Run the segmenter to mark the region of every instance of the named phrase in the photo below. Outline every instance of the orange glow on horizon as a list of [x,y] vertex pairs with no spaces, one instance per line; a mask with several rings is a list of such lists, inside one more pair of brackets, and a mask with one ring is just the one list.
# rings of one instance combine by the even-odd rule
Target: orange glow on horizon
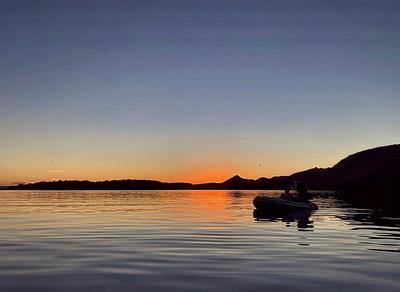
[[194,173],[188,176],[187,177],[185,181],[197,184],[200,183],[216,182],[220,182],[224,181],[230,177],[234,175],[232,170],[226,169],[211,169],[206,171]]
[[[98,160],[88,161],[86,163],[70,160],[63,161],[54,166],[50,163],[31,161],[31,164],[38,163],[33,167],[28,167],[26,163],[17,163],[9,168],[7,172],[3,172],[4,176],[0,178],[0,185],[14,185],[18,183],[32,183],[42,181],[75,180],[85,180],[96,181],[130,179],[134,179],[155,180],[165,182],[183,182],[196,184],[203,183],[222,182],[237,174],[243,178],[256,179],[260,177],[265,177],[269,178],[274,176],[287,175],[313,167],[317,165],[316,163],[304,163],[297,161],[291,157],[287,159],[281,158],[279,163],[275,162],[270,158],[270,162],[261,164],[249,159],[244,162],[227,159],[201,157],[195,160],[186,160],[182,163],[148,164],[137,166],[131,164]],[[318,167],[332,165],[332,162],[326,162],[324,166],[318,163]]]
[[28,177],[19,177],[11,178],[13,177],[6,178],[0,181],[0,185],[13,185],[23,183],[33,183],[43,181],[75,180],[103,181],[108,180],[138,179],[139,180],[155,180],[163,182],[180,182],[197,184],[208,183],[220,183],[230,178],[235,175],[238,175],[244,178],[255,179],[263,176],[270,177],[266,174],[249,171],[242,171],[227,167],[215,167],[210,169],[191,171],[184,174],[170,172],[174,175],[141,174],[131,174],[125,171],[120,174],[112,173],[98,173],[98,171],[89,171],[86,173],[79,172],[75,173],[71,171],[65,172],[47,174],[46,172],[39,175],[28,175]]

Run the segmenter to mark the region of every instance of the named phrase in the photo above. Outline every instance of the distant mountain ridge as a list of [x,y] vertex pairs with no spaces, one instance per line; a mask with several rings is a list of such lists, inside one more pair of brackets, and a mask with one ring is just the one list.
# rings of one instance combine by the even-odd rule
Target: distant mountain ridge
[[322,189],[345,190],[356,189],[367,184],[370,188],[374,184],[380,184],[381,187],[390,185],[393,186],[396,182],[400,181],[400,144],[395,145],[383,146],[362,151],[351,155],[343,159],[330,168],[315,168],[293,174],[288,176],[294,180],[301,180],[307,183],[311,189]]
[[314,168],[292,174],[288,176],[280,176],[269,178],[262,177],[257,179],[246,179],[236,175],[221,183],[205,183],[201,184],[181,183],[169,183],[152,180],[132,180],[130,179],[95,182],[87,181],[61,181],[43,182],[24,184],[9,187],[9,189],[32,190],[71,190],[75,189],[80,190],[98,189],[111,190],[133,190],[196,189],[283,189],[294,183],[293,181],[303,181],[308,185],[309,189],[318,190],[353,190],[371,188],[384,188],[391,191],[397,190],[400,179],[400,144],[397,144],[370,149],[353,154],[345,158],[332,167],[328,168]]
[[284,189],[292,185],[294,181],[304,181],[310,190],[334,190],[339,197],[359,206],[399,213],[400,209],[400,144],[397,144],[370,149],[353,154],[343,159],[332,167],[326,168],[314,168],[292,174],[288,176],[278,176],[270,178],[246,179],[236,175],[220,183],[205,183],[201,184],[181,183],[169,183],[152,180],[135,180],[127,179],[96,182],[87,181],[58,181],[23,184],[7,187],[12,190],[193,190],[197,189],[210,190],[259,190]]

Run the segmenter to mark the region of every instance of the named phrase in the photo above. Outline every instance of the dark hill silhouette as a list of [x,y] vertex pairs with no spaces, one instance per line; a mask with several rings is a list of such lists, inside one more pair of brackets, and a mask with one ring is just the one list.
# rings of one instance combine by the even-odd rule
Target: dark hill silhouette
[[177,189],[190,189],[193,185],[189,183],[166,183],[153,180],[133,180],[127,179],[125,180],[116,180],[95,182],[87,181],[88,180],[82,181],[73,180],[69,181],[62,181],[42,182],[27,184],[21,184],[17,186],[12,186],[8,189],[40,190],[132,190],[143,190],[147,189],[152,190]]
[[332,167],[328,168],[313,168],[287,176],[279,176],[270,178],[246,179],[236,175],[221,183],[206,183],[202,184],[180,183],[168,183],[151,180],[115,180],[98,182],[82,181],[59,181],[24,184],[9,187],[9,189],[34,190],[87,190],[91,189],[98,190],[130,190],[147,190],[195,189],[284,189],[296,181],[304,181],[311,190],[330,190],[343,191],[347,193],[347,197],[354,201],[364,201],[368,199],[372,204],[381,205],[385,202],[394,202],[399,203],[400,183],[400,144],[370,149],[353,154],[342,160]]
[[330,176],[336,190],[348,191],[343,197],[353,202],[361,203],[370,207],[380,207],[386,209],[396,209],[400,210],[400,145],[390,145],[392,146],[380,147],[364,151],[351,155],[341,161],[332,168]]
[[320,168],[315,168],[293,174],[290,176],[291,180],[301,180],[307,183],[310,189],[354,190],[368,185],[370,187],[373,183],[378,184],[382,187],[394,186],[396,182],[400,181],[400,145],[391,145],[371,149],[359,152],[351,155],[342,160],[332,167],[324,169]]
[[390,145],[392,146],[380,147],[371,149],[354,154],[342,160],[332,168],[332,176],[337,180],[341,180],[341,184],[349,183],[352,184],[355,182],[364,183],[365,181],[380,180],[391,180],[400,178],[400,145]]
[[231,178],[221,183],[223,187],[230,189],[243,189],[250,188],[248,189],[262,188],[263,186],[256,181],[258,180],[249,179],[245,179],[237,175],[236,175]]

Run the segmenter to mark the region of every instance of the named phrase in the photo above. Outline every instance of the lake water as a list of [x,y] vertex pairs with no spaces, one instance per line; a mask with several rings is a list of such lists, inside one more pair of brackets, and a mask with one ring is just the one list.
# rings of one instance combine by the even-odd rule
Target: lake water
[[[332,198],[318,198],[314,200],[321,208],[310,216],[297,216],[259,220],[253,217],[252,199],[257,194],[267,193],[255,191],[0,191],[0,291],[239,291],[400,291],[400,218],[377,217],[369,210],[344,207],[342,203]],[[280,194],[272,191],[270,195]]]

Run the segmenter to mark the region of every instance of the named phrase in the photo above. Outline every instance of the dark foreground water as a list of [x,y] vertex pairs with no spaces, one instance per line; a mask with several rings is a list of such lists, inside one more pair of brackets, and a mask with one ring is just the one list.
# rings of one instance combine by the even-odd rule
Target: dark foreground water
[[252,197],[259,192],[249,191],[20,191],[0,191],[0,291],[9,291],[210,291],[400,291],[400,218],[377,217],[368,210],[344,208],[341,203],[331,198],[318,198],[314,200],[321,208],[309,217],[305,215],[288,215],[284,219],[275,217],[257,220],[253,217]]

